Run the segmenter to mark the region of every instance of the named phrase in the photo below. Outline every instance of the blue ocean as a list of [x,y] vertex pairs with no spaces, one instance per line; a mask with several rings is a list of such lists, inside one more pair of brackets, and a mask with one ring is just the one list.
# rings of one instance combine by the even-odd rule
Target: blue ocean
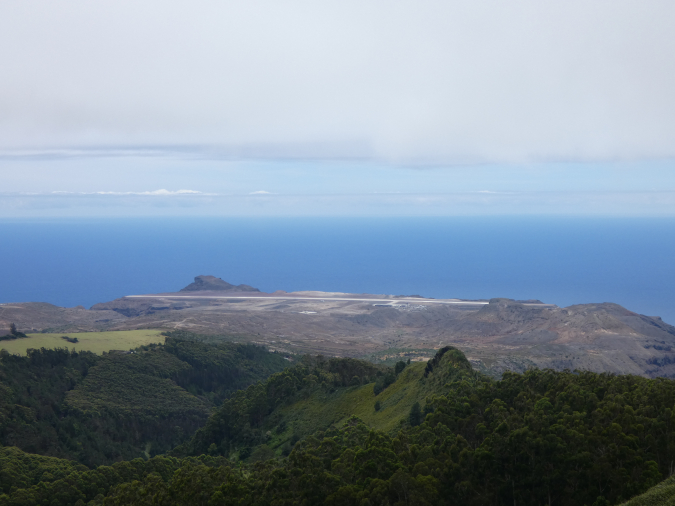
[[63,306],[87,306],[131,294],[175,291],[190,283],[195,275],[212,274],[236,284],[245,283],[267,291],[321,290],[360,293],[422,295],[426,297],[484,299],[501,296],[516,299],[537,299],[562,306],[582,303],[611,301],[643,314],[659,316],[675,325],[675,219],[633,218],[455,217],[449,218],[253,218],[0,220],[0,302],[44,301]]

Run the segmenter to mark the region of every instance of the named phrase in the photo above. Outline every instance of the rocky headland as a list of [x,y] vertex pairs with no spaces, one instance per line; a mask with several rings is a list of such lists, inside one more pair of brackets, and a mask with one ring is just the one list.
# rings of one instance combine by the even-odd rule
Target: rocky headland
[[244,284],[236,285],[236,286],[214,276],[208,275],[199,275],[194,278],[194,282],[181,289],[180,292],[214,291],[228,291],[251,292],[260,292],[259,289]]

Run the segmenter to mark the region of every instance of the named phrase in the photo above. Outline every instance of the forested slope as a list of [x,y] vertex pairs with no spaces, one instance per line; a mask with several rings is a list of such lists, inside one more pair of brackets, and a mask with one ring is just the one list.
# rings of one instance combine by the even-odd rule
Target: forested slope
[[[425,478],[431,492],[418,492],[432,502],[451,496],[460,504],[542,504],[553,500],[558,504],[616,504],[648,489],[669,474],[675,453],[674,427],[675,381],[615,375],[531,370],[523,375],[508,373],[498,382],[475,373],[460,351],[443,349],[424,369],[412,367],[388,388],[399,391],[415,388],[427,420],[417,428],[412,412],[396,420],[401,430],[371,431],[378,421],[371,415],[368,429],[355,419],[341,429],[329,428],[326,432],[300,441],[288,459],[271,465],[289,480],[300,471],[306,487],[284,492],[290,501],[315,493],[313,501],[345,496],[345,504],[367,498],[378,487],[384,487],[392,504],[398,501],[395,495],[396,480]],[[330,392],[342,388],[339,381],[330,382],[332,366],[325,363],[306,369],[303,387],[293,381],[291,369],[236,395],[217,411],[189,443],[180,448],[193,453],[232,454],[234,444],[255,450],[270,445],[276,434],[288,436],[290,423],[303,420],[303,404],[313,397],[323,398],[329,405],[338,402]],[[342,389],[341,395],[355,400],[371,386]],[[316,429],[322,429],[328,418],[321,416],[321,402],[315,399]],[[274,488],[276,472],[258,477]],[[357,442],[349,438],[354,431],[364,436]],[[352,403],[352,412],[358,412],[360,404]],[[314,462],[310,465],[299,464],[304,458]],[[422,399],[422,393],[439,392]],[[258,487],[249,493],[260,496]],[[259,456],[273,456],[268,450]]]
[[[424,363],[405,364],[402,360],[393,367],[377,366],[360,360],[313,357],[305,356],[298,364],[283,371],[232,396],[212,415],[204,427],[198,430],[193,438],[172,452],[175,456],[194,455],[206,453],[244,460],[258,460],[265,457],[287,455],[297,441],[318,431],[341,425],[355,415],[372,428],[390,433],[397,432],[408,419],[412,407],[430,395],[442,392],[450,374],[428,374],[440,359]],[[461,366],[461,372],[470,378],[478,377],[459,350],[444,348],[439,357],[447,350]],[[424,416],[420,409],[419,418]]]
[[360,360],[313,357],[305,356],[300,363],[288,369],[233,395],[211,416],[204,427],[198,430],[192,439],[171,453],[178,456],[203,454],[221,455],[246,460],[253,451],[255,459],[289,453],[292,445],[301,438],[349,417],[364,399],[367,404],[366,409],[373,410],[373,402],[367,403],[373,396],[373,383],[390,384],[395,380],[393,369],[374,365]]
[[675,455],[675,381],[583,372],[528,371],[524,374],[507,373],[500,382],[476,373],[460,351],[445,347],[428,364],[399,364],[390,370],[352,359],[305,358],[297,364],[227,398],[190,439],[173,450],[173,455],[122,462],[87,470],[74,463],[30,455],[16,449],[2,448],[0,473],[13,472],[15,488],[4,483],[0,506],[32,504],[59,505],[261,505],[444,505],[481,506],[520,505],[599,506],[618,505],[636,496],[630,506],[669,504],[669,481],[647,492],[670,475]]
[[212,408],[218,405],[233,392],[283,369],[289,364],[282,356],[255,346],[228,343],[212,344],[187,339],[198,336],[181,335],[167,338],[166,345],[145,346],[132,353],[97,355],[86,352],[73,352],[66,349],[48,350],[31,350],[27,356],[0,354],[0,444],[18,447],[27,452],[70,459],[92,466],[162,453],[181,443],[206,421]]

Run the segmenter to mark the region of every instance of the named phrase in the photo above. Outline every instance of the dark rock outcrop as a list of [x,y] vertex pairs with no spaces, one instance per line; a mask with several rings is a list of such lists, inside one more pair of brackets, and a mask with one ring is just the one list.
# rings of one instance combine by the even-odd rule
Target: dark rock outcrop
[[202,291],[227,291],[250,292],[261,292],[258,289],[245,284],[233,285],[221,279],[214,276],[206,275],[199,275],[201,276],[196,276],[194,282],[179,291],[181,292]]

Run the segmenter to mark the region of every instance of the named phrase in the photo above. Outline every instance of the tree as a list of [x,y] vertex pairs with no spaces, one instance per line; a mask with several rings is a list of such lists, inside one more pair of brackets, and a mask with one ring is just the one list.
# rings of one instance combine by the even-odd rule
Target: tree
[[15,324],[11,322],[10,327],[10,334],[15,337],[22,338],[28,337],[25,335],[27,334],[18,331]]
[[422,415],[420,406],[419,402],[415,402],[411,408],[408,418],[409,424],[414,427],[420,425],[422,421]]

